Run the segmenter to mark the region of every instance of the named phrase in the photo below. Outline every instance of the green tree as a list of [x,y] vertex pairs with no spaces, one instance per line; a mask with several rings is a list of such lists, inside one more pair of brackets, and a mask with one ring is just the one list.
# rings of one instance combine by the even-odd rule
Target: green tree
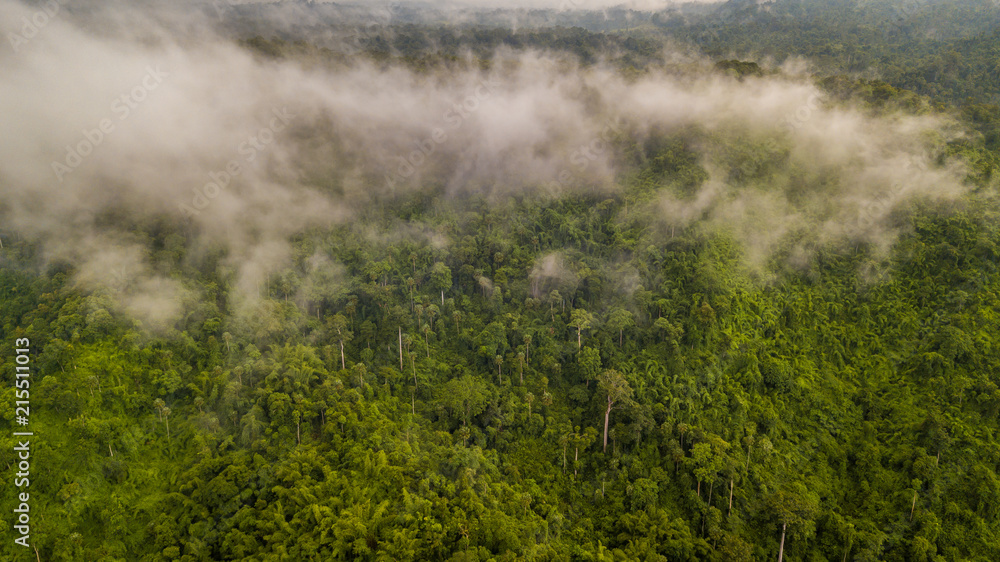
[[444,296],[444,292],[452,287],[452,273],[451,269],[441,262],[437,262],[431,267],[430,278],[431,286],[440,291],[441,301],[442,308],[445,303]]
[[813,521],[818,509],[818,501],[813,494],[807,491],[804,486],[798,483],[794,483],[790,486],[777,489],[768,496],[766,504],[780,526],[781,534],[779,549],[778,560],[782,562],[785,546],[786,531],[790,528],[805,536],[811,535],[813,529]]
[[441,397],[447,407],[453,411],[461,414],[462,425],[467,426],[472,416],[478,415],[485,409],[489,397],[488,388],[485,383],[476,377],[467,374],[457,378],[453,379],[444,384],[442,388]]
[[590,328],[594,320],[593,314],[583,309],[577,308],[571,312],[571,320],[568,326],[577,328],[578,334],[578,349],[582,347],[582,330]]
[[346,369],[346,363],[344,347],[345,342],[349,342],[353,339],[353,335],[352,331],[348,330],[348,319],[343,315],[338,313],[327,318],[327,328],[339,345],[341,360],[341,370]]
[[600,353],[595,349],[589,347],[583,348],[577,357],[577,361],[583,374],[585,380],[588,387],[590,381],[598,378],[601,372],[602,363]]
[[635,316],[629,311],[622,308],[615,308],[609,313],[606,325],[612,330],[619,332],[619,346],[623,346],[623,335],[624,329],[631,327],[635,325]]
[[603,449],[606,453],[610,416],[613,408],[631,404],[633,392],[629,384],[623,375],[618,371],[613,369],[609,369],[604,371],[598,380],[599,387],[605,396],[606,402],[606,406],[604,418]]

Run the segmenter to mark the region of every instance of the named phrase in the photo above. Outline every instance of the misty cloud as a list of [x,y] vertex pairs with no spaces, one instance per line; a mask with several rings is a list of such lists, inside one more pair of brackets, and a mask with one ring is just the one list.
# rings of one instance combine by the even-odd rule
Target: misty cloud
[[[668,52],[663,58],[682,63],[628,79],[601,65],[582,68],[563,55],[533,52],[499,52],[488,71],[469,60],[422,72],[358,60],[346,65],[304,65],[286,60],[264,60],[207,30],[212,26],[193,20],[187,35],[175,32],[185,18],[174,12],[163,26],[139,13],[123,10],[112,33],[95,33],[93,20],[66,12],[53,17],[24,48],[1,50],[0,127],[17,133],[0,138],[0,211],[5,229],[42,242],[47,258],[72,262],[85,286],[121,284],[126,309],[158,326],[179,315],[182,289],[152,268],[142,242],[129,234],[134,225],[159,220],[190,234],[193,244],[188,261],[223,247],[226,267],[243,297],[252,300],[268,277],[291,264],[289,237],[306,229],[348,223],[376,199],[431,187],[447,195],[481,193],[489,197],[523,194],[551,195],[552,188],[618,193],[627,162],[609,134],[609,126],[640,143],[657,136],[686,135],[709,177],[691,194],[678,193],[665,178],[662,193],[645,214],[673,231],[700,224],[733,230],[752,263],[763,262],[787,236],[815,224],[819,239],[862,238],[885,247],[897,233],[886,220],[892,209],[915,197],[954,198],[962,192],[960,167],[940,168],[927,155],[954,126],[936,115],[873,117],[853,108],[826,103],[816,88],[798,76],[738,80],[711,72],[709,63]],[[537,289],[572,279],[557,254],[542,257],[531,276]],[[11,0],[0,0],[0,20],[18,22],[33,10]],[[335,266],[319,260],[311,282],[341,275]],[[124,280],[107,279],[100,271],[132,271]],[[808,118],[795,118],[795,108],[810,107]],[[749,145],[761,147],[754,156],[740,153]],[[733,176],[742,167],[755,173]],[[447,242],[431,234],[438,248]]]
[[575,290],[579,282],[577,274],[569,267],[563,254],[559,252],[552,252],[539,257],[536,261],[529,275],[530,287],[530,293],[533,298],[539,299],[547,297],[553,290],[561,293],[570,294]]

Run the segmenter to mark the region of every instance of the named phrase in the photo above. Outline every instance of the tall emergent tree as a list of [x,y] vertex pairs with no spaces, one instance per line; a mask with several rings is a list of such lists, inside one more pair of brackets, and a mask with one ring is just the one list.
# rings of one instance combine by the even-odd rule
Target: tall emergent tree
[[614,369],[609,369],[604,371],[599,377],[598,381],[599,387],[606,397],[606,407],[604,419],[603,450],[606,451],[608,440],[608,432],[611,412],[616,406],[620,407],[628,404],[632,402],[633,391],[623,374]]

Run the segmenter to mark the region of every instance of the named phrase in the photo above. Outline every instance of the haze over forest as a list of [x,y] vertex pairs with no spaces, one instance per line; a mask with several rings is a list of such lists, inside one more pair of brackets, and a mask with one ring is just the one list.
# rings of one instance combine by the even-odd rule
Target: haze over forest
[[[0,311],[4,483],[5,560],[1000,560],[1000,478],[997,300],[1000,4],[980,0],[703,2],[568,0],[505,2],[35,2],[0,0],[0,73]],[[17,431],[32,430],[30,488],[18,483]],[[30,502],[30,534],[17,526],[17,507]],[[16,368],[30,340],[30,387]],[[16,400],[33,402],[23,424]]]

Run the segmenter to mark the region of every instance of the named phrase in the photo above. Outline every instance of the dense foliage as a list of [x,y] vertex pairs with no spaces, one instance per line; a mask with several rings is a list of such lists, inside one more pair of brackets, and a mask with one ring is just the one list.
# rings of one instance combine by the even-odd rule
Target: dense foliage
[[[351,223],[298,234],[292,265],[258,284],[256,298],[236,306],[237,279],[222,264],[224,249],[192,257],[196,234],[180,223],[132,224],[150,244],[150,260],[159,273],[181,281],[198,298],[184,304],[186,316],[165,334],[149,330],[121,311],[115,286],[88,292],[74,284],[71,264],[42,263],[40,248],[3,231],[0,258],[0,414],[5,464],[12,460],[14,338],[30,338],[36,374],[32,387],[34,542],[41,560],[774,560],[782,542],[786,560],[1000,560],[1000,380],[1000,282],[996,276],[1000,242],[994,196],[1000,112],[979,101],[953,109],[974,134],[950,143],[940,156],[970,163],[970,193],[949,209],[915,203],[891,218],[903,234],[886,255],[864,243],[823,245],[800,269],[786,266],[793,239],[761,271],[748,267],[736,233],[694,225],[678,230],[659,228],[642,206],[667,189],[683,196],[708,175],[681,141],[623,148],[630,165],[616,195],[443,196],[438,186],[378,201]],[[833,67],[820,85],[835,98],[879,111],[952,111],[948,103],[981,87],[972,74],[956,71],[954,83],[918,78],[932,62],[899,66],[898,82],[847,78]],[[510,47],[541,46],[591,57],[605,48],[623,68],[655,55],[645,42],[583,31],[542,30]],[[337,58],[317,47],[257,37],[243,44],[264,56]],[[808,54],[816,42],[839,52],[867,49],[821,29],[807,42],[792,34],[788,48]],[[427,47],[413,38],[414,53],[373,49],[368,56],[408,58],[410,64],[449,64],[441,53],[419,56]],[[718,71],[760,77],[761,65],[719,56]],[[733,26],[712,36],[732,46],[767,36]],[[411,36],[442,32],[415,26],[395,38],[404,51]],[[5,558],[34,559],[7,539],[0,548]],[[506,42],[476,30],[485,53]],[[0,506],[9,515],[16,499],[4,493]]]

